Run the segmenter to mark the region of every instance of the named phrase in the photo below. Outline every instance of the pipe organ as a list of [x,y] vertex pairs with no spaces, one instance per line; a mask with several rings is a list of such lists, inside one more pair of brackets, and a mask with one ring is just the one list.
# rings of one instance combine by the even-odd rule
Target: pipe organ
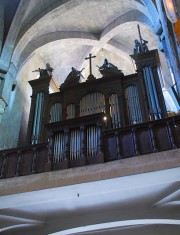
[[105,98],[103,94],[98,92],[96,92],[88,94],[81,99],[80,104],[80,116],[84,116],[92,114],[104,112],[105,114]]
[[126,107],[128,118],[129,124],[132,125],[137,123],[141,123],[142,121],[142,116],[140,103],[138,90],[136,86],[135,85],[131,85],[126,88],[124,94],[125,92]]
[[[80,84],[79,79],[71,83],[69,79],[62,84],[58,93],[48,94],[48,87],[52,76],[40,77],[40,79],[29,82],[32,87],[33,91],[29,122],[29,126],[27,141],[33,144],[50,139],[52,143],[52,147],[49,151],[53,164],[64,164],[68,158],[72,163],[87,158],[83,161],[93,162],[98,156],[103,162],[103,151],[102,132],[103,128],[110,129],[120,129],[127,125],[132,125],[166,117],[166,110],[158,75],[156,63],[157,59],[157,51],[150,51],[140,54],[132,55],[137,65],[137,73],[126,76],[121,73],[110,72],[111,70],[101,78],[88,80]],[[102,113],[106,116],[106,123],[104,123]]]
[[40,138],[41,126],[42,114],[42,110],[43,106],[44,96],[43,92],[41,92],[37,93],[35,108],[34,115],[34,116],[32,132],[31,143],[33,144],[37,144]]
[[62,121],[62,104],[60,103],[57,103],[53,104],[50,110],[50,122],[55,122]]
[[93,125],[91,126],[89,126],[86,131],[87,148],[87,156],[92,157],[93,157],[97,156],[98,152],[98,130],[97,126]]
[[65,136],[63,132],[59,132],[61,133],[56,133],[54,136],[54,145],[53,154],[54,152],[53,157],[53,163],[55,163],[62,162],[65,158]]
[[148,109],[150,120],[156,120],[167,117],[167,113],[164,99],[162,91],[160,82],[161,78],[160,67],[160,62],[158,52],[157,50],[153,50],[145,53],[132,55],[131,57],[135,60],[137,68],[138,75],[142,80],[144,83],[144,88],[146,92]]
[[51,78],[50,76],[46,76],[46,77],[30,81],[29,82],[32,88],[31,105],[29,119],[27,134],[27,144],[31,143],[32,144],[36,144],[45,141],[47,141],[47,135],[46,131],[45,124],[49,122],[51,116],[46,114],[49,112],[49,87]]
[[70,160],[76,160],[80,158],[81,156],[81,140],[80,129],[75,129],[71,131],[70,136]]
[[143,69],[143,75],[145,82],[146,89],[148,92],[148,97],[150,108],[150,114],[153,118],[154,120],[161,119],[162,115],[161,112],[161,110],[157,94],[157,89],[156,91],[155,83],[151,67],[149,66],[145,66]]
[[118,98],[117,94],[112,94],[109,98],[110,110],[110,114],[112,121],[112,126],[113,128],[117,128],[121,127],[121,123],[120,114],[119,105]]

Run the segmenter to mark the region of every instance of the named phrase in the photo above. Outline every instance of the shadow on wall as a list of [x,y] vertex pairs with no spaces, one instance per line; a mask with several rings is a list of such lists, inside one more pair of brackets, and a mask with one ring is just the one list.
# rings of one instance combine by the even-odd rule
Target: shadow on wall
[[165,101],[167,110],[169,112],[173,112],[178,113],[178,112],[180,109],[179,105],[178,104],[176,98],[171,95],[170,91],[164,88],[162,88]]

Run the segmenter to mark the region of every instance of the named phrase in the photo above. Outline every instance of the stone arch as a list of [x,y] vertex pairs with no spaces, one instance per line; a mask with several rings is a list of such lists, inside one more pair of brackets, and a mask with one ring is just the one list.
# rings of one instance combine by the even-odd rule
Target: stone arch
[[152,0],[140,0],[142,3],[146,8],[148,12],[151,17],[151,19],[154,24],[155,25],[159,23],[159,19],[160,19],[158,12],[155,5],[154,4]]
[[106,43],[108,41],[115,36],[118,32],[118,27],[123,24],[127,22],[136,21],[138,21],[142,23],[146,24],[151,28],[153,29],[153,24],[147,16],[141,12],[137,10],[133,10],[133,11],[128,12],[122,15],[116,19],[116,20],[112,22],[105,28],[100,37],[101,39],[101,41],[105,41]]
[[[42,10],[44,11],[39,12],[33,17],[32,17],[28,23],[22,27],[21,32],[18,36],[17,43],[18,43],[21,37],[23,37],[24,34],[29,30],[31,26],[35,24],[37,22],[43,17],[47,14],[54,10],[55,9],[60,7],[64,9],[62,9],[63,13],[66,9],[65,4],[66,6],[73,0],[60,0],[62,1],[57,0],[55,2],[51,1],[51,4],[47,7]],[[28,2],[26,0],[24,1]]]
[[[25,10],[28,6],[30,1],[22,0],[19,5],[16,12],[13,20],[10,27],[5,43],[2,50],[0,61],[0,66],[4,67],[5,71],[6,70],[8,69],[15,45],[17,37],[23,23],[23,18],[25,14]],[[2,62],[3,59],[3,64]]]
[[91,34],[92,33],[78,32],[62,32],[58,31],[58,32],[49,33],[41,36],[35,39],[34,39],[30,42],[27,45],[24,49],[20,55],[17,51],[17,53],[14,53],[12,60],[17,67],[19,69],[29,56],[37,49],[51,42],[59,40],[69,40],[73,39],[75,41],[79,44],[82,44],[95,46],[98,39],[97,35]]

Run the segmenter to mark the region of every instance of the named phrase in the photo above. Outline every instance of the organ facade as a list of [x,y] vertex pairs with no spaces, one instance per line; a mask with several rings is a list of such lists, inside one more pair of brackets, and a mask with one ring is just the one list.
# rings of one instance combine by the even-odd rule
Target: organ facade
[[[48,161],[51,166],[50,169],[60,169],[64,168],[107,161],[111,160],[150,152],[158,149],[154,135],[153,128],[149,127],[137,136],[134,129],[142,126],[146,123],[160,120],[167,117],[167,113],[160,83],[160,66],[157,49],[132,55],[137,67],[137,73],[126,76],[115,66],[110,63],[105,59],[105,64],[98,68],[104,77],[97,79],[93,77],[85,82],[80,83],[81,72],[73,68],[65,81],[60,87],[60,91],[55,93],[49,94],[49,86],[52,76],[45,73],[38,79],[29,81],[33,91],[27,138],[27,144],[38,144],[44,142],[49,141],[49,148]],[[124,135],[122,139],[116,134],[123,129],[130,128]],[[176,146],[172,136],[169,146]],[[144,144],[138,143],[142,137],[144,138]],[[165,128],[160,134],[162,135],[167,127],[163,127]],[[123,146],[119,150],[120,141]],[[172,134],[171,126],[169,130]]]

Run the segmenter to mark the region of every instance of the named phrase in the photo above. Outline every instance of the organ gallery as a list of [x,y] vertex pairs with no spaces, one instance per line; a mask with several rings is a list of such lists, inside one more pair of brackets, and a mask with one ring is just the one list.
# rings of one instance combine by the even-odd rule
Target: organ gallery
[[179,0],[0,0],[0,146],[0,232],[4,235],[91,235],[171,235],[178,235],[180,222],[179,215],[180,195],[179,185],[180,169],[180,15]]
[[94,56],[91,54],[85,59],[89,61],[89,75],[85,82],[82,73],[84,68],[79,71],[73,67],[64,82],[59,88],[59,92],[49,93],[50,84],[53,77],[53,68],[47,63],[45,69],[39,68],[32,72],[39,73],[39,78],[34,80],[28,81],[32,88],[31,105],[29,117],[27,134],[26,145],[19,148],[1,151],[1,177],[9,177],[62,169],[100,163],[161,151],[172,149],[180,147],[180,140],[179,136],[180,122],[179,116],[168,117],[164,99],[161,87],[161,67],[157,49],[149,51],[146,42],[135,40],[134,54],[130,55],[136,66],[136,73],[125,76],[120,69],[105,58],[101,66],[96,66],[102,76],[101,78],[95,78],[92,71],[92,65]]
[[[136,63],[137,73],[125,76],[122,71],[105,58],[103,65],[98,68],[103,77],[96,79],[92,73],[92,63],[93,56],[90,54],[88,58],[90,66],[90,74],[85,82],[80,82],[82,74],[82,70],[78,71],[73,66],[71,71],[64,82],[60,87],[59,92],[49,94],[49,87],[52,76],[53,69],[48,65],[46,69],[39,69],[35,71],[40,73],[39,79],[28,81],[32,88],[31,107],[29,119],[27,139],[27,144],[35,145],[48,141],[48,151],[47,158],[49,170],[65,168],[103,162],[166,149],[169,148],[175,148],[178,143],[175,142],[177,132],[169,121],[162,124],[152,125],[157,121],[168,117],[160,83],[160,64],[157,50],[147,51],[137,51],[132,57]],[[159,138],[163,135],[163,140]]]
[[1,151],[1,177],[9,177],[62,169],[106,162],[161,151],[172,149],[180,147],[180,140],[179,136],[180,122],[179,116],[168,117],[165,103],[161,86],[161,66],[157,50],[149,50],[147,44],[148,42],[142,39],[139,28],[140,41],[135,40],[134,53],[131,57],[136,67],[136,73],[125,76],[122,70],[105,58],[101,66],[97,65],[97,68],[102,76],[96,79],[93,74],[92,67],[93,60],[96,56],[90,54],[84,59],[89,61],[89,73],[86,82],[82,73],[84,68],[79,71],[73,66],[64,82],[60,86],[58,92],[52,93],[49,92],[51,83],[53,78],[53,69],[48,62],[45,69],[39,68],[31,72],[39,73],[39,78],[28,82],[32,88],[31,105],[29,116],[26,145],[19,148]]

